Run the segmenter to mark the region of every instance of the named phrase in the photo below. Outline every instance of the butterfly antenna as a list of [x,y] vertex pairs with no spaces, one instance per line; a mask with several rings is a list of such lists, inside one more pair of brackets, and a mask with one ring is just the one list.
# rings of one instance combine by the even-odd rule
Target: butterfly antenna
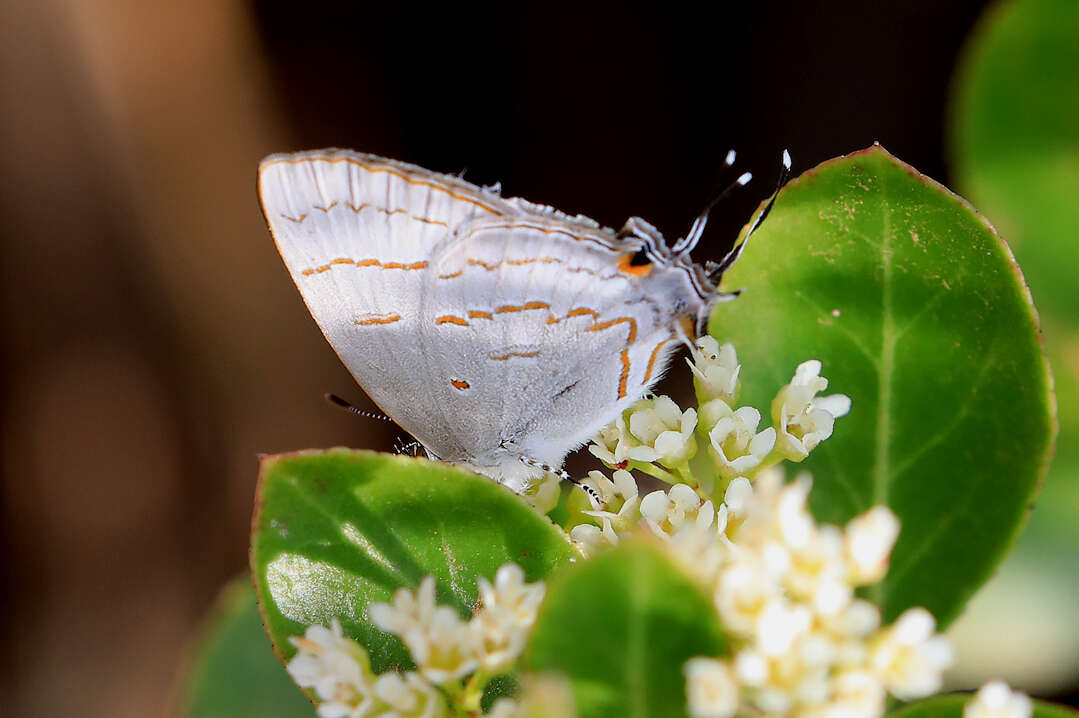
[[382,414],[367,411],[357,408],[346,400],[332,393],[326,393],[324,396],[326,400],[332,404],[358,416],[395,423],[389,417]]
[[788,150],[784,149],[782,155],[782,165],[775,189],[769,198],[763,210],[757,215],[742,241],[734,246],[719,262],[710,264],[708,268],[708,278],[713,284],[717,284],[722,274],[740,257],[753,233],[759,228],[764,220],[770,213],[776,201],[779,192],[788,180],[792,164]]
[[[687,253],[693,250],[702,236],[707,223],[710,211],[723,199],[738,187],[744,186],[752,180],[752,174],[746,171],[712,198],[695,219],[685,237],[676,242],[671,251],[675,254]],[[730,149],[724,159],[723,170],[733,166],[736,156],[735,150]]]

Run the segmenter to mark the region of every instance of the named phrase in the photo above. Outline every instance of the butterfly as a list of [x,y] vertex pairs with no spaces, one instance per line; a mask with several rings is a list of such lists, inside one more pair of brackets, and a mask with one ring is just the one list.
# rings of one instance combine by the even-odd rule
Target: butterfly
[[743,241],[719,263],[697,264],[688,257],[704,228],[707,209],[685,237],[669,248],[657,228],[634,216],[617,232],[582,216],[574,216],[417,166],[348,150],[331,149],[269,156],[261,162],[257,179],[261,206],[278,249],[306,305],[331,346],[377,406],[421,443],[432,458],[469,467],[521,492],[546,472],[559,473],[566,454],[582,445],[636,401],[658,381],[679,344],[692,346],[715,303],[735,296],[717,290],[718,276],[740,253]]

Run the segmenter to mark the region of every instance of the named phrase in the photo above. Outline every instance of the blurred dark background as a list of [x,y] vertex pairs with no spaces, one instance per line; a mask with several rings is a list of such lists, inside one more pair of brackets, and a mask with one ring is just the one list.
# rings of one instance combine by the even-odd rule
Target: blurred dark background
[[949,84],[958,54],[985,3],[973,0],[880,2],[779,0],[722,4],[527,2],[472,9],[448,2],[432,10],[405,3],[83,0],[8,0],[0,5],[0,315],[2,322],[3,487],[0,496],[0,620],[6,646],[0,653],[0,712],[4,715],[167,716],[186,644],[222,582],[244,570],[257,453],[339,445],[390,450],[394,436],[381,424],[356,420],[324,404],[325,390],[365,401],[305,311],[262,222],[254,192],[256,162],[270,152],[338,146],[386,155],[486,184],[501,180],[505,191],[618,226],[632,213],[650,219],[672,238],[682,233],[713,191],[723,156],[731,146],[758,180],[717,210],[697,260],[720,256],[774,180],[782,148],[790,148],[797,171],[877,141],[931,177],[949,182],[944,145]]

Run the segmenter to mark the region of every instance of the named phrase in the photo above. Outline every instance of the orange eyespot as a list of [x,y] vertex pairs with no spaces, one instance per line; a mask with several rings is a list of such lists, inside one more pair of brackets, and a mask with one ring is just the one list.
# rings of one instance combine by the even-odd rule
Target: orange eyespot
[[618,270],[623,273],[632,276],[643,277],[650,273],[653,266],[644,249],[642,247],[639,251],[622,255],[618,265]]

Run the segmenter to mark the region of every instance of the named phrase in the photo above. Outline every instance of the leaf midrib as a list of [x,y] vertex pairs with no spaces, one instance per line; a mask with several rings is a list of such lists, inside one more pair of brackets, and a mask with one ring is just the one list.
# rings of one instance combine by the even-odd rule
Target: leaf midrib
[[890,459],[892,392],[896,343],[898,338],[895,327],[892,303],[892,284],[891,213],[884,195],[883,182],[881,188],[883,211],[883,219],[881,251],[882,261],[882,324],[881,357],[878,367],[878,393],[873,480],[872,506],[886,504]]

